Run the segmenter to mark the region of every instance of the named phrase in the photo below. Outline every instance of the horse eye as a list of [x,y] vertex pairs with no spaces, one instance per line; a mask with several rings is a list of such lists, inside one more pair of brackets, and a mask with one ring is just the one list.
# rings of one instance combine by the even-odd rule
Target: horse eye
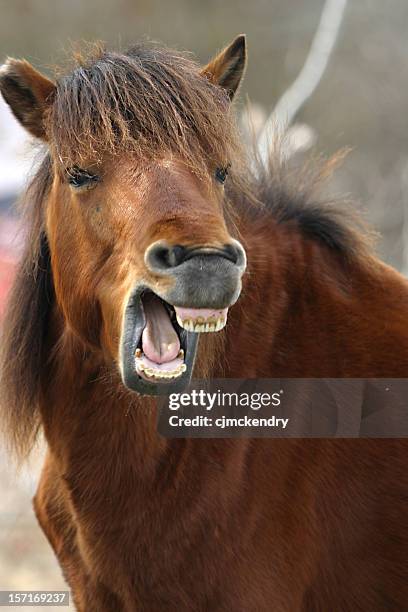
[[224,184],[227,178],[230,165],[229,163],[226,167],[220,167],[216,169],[215,176],[216,179],[219,183]]
[[100,177],[76,166],[68,169],[67,172],[68,181],[69,185],[76,189],[81,189],[85,190],[92,189],[100,181]]

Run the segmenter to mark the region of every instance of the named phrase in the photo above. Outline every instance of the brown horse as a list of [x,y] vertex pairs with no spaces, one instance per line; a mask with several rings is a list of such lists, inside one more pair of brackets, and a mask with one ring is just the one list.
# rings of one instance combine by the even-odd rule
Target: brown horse
[[405,377],[408,373],[408,285],[405,278],[376,259],[360,221],[342,203],[320,200],[314,190],[332,164],[292,177],[275,163],[252,179],[241,152],[230,105],[245,68],[245,38],[240,36],[203,69],[181,54],[149,45],[137,46],[122,54],[99,50],[54,84],[26,62],[10,59],[1,71],[0,89],[19,122],[48,145],[44,160],[28,191],[25,205],[30,233],[4,325],[1,397],[5,429],[21,457],[30,449],[40,426],[46,435],[48,453],[34,503],[37,517],[55,552],[79,611],[374,612],[408,609],[407,444],[402,440],[163,439],[156,431],[156,395],[184,388],[192,375],[231,378],[278,377]]

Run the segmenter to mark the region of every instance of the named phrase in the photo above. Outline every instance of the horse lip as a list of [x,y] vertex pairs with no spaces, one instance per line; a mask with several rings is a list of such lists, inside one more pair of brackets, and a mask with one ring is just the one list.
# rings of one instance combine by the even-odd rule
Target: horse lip
[[167,395],[171,393],[183,391],[190,382],[194,365],[198,341],[198,334],[183,331],[183,339],[185,355],[184,359],[187,369],[182,375],[172,381],[160,382],[146,381],[137,374],[135,367],[135,354],[146,322],[141,297],[144,291],[151,290],[148,286],[137,285],[131,293],[125,309],[123,326],[120,343],[120,368],[123,382],[126,387],[142,395]]

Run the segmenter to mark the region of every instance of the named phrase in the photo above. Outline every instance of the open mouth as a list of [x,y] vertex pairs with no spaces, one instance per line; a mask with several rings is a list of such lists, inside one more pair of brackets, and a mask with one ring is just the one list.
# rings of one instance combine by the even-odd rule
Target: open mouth
[[228,308],[217,310],[172,306],[149,289],[137,288],[130,298],[126,309],[121,351],[122,373],[126,386],[143,394],[163,395],[181,390],[187,386],[191,378],[197,347],[197,341],[200,333],[218,332],[226,325]]
[[218,331],[225,326],[227,313],[227,309],[217,311],[206,309],[197,309],[174,307],[163,300],[151,291],[146,291],[140,296],[146,322],[135,355],[135,364],[137,373],[146,380],[165,381],[179,377],[188,369],[184,359],[186,348],[186,335],[184,331],[197,333],[214,332]]

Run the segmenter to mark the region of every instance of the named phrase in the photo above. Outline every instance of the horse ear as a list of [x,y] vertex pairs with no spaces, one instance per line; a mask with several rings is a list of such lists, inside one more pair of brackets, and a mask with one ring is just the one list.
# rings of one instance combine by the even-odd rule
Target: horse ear
[[211,82],[220,86],[226,89],[231,100],[232,100],[238,88],[244,73],[246,65],[246,36],[243,34],[236,37],[233,42],[211,60],[202,70],[202,74],[208,78]]
[[0,69],[0,90],[5,100],[10,107],[13,113],[22,126],[32,135],[46,141],[46,134],[44,126],[44,113],[50,101],[55,90],[55,84],[39,72],[27,61],[9,58]]

